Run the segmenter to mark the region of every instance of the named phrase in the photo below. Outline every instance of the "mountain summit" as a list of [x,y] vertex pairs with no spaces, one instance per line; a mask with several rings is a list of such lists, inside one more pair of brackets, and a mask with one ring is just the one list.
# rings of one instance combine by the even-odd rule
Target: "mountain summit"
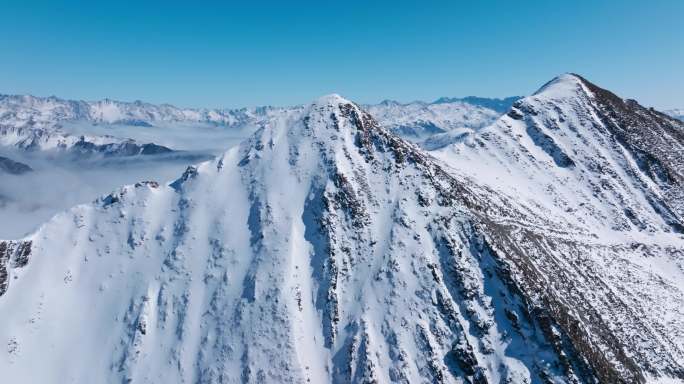
[[[454,138],[454,145],[435,154],[455,167],[487,184],[513,190],[522,197],[562,208],[559,214],[576,219],[594,229],[608,227],[614,230],[684,231],[684,123],[651,109],[644,108],[632,100],[624,100],[577,75],[566,74],[553,79],[534,94],[515,103],[510,111],[494,124],[473,134]],[[540,199],[540,190],[549,198]]]
[[[682,309],[681,260],[684,242],[664,216],[643,222],[660,236],[629,243],[621,237],[603,238],[574,216],[517,197],[479,176],[445,164],[384,129],[365,110],[337,95],[328,95],[301,109],[284,111],[267,122],[251,138],[214,161],[199,164],[168,185],[147,182],[125,187],[91,204],[60,214],[24,240],[0,242],[0,340],[7,340],[8,352],[0,355],[3,377],[36,382],[382,382],[545,383],[645,382],[659,378],[684,378]],[[522,126],[531,126],[536,117],[560,112],[544,98],[558,94],[554,86],[519,102],[493,129],[463,142],[464,165],[479,149],[495,156],[513,154],[507,161],[531,162],[535,172],[572,172],[583,167],[583,160],[561,142],[532,130],[542,141],[526,140],[536,151],[504,151]],[[585,105],[581,97],[562,98],[573,108]],[[565,120],[585,126],[574,115],[564,114]],[[658,260],[651,270],[640,262]],[[514,137],[499,129],[508,125]]]

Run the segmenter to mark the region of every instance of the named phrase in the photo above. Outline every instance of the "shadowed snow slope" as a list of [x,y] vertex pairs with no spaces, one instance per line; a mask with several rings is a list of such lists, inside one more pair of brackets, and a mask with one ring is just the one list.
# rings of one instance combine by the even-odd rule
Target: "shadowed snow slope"
[[[458,172],[448,173],[432,158],[378,126],[368,113],[339,96],[331,94],[300,110],[283,111],[241,145],[214,161],[191,167],[172,184],[140,183],[55,217],[28,239],[0,242],[0,339],[9,347],[0,357],[3,379],[18,382],[350,382],[457,382],[465,383],[644,382],[650,378],[684,377],[681,269],[682,238],[664,229],[674,225],[660,215],[643,224],[661,232],[637,241],[598,237],[573,217],[567,219],[541,204],[515,200]],[[535,133],[542,144],[539,151],[564,170],[577,168],[577,161],[566,159],[560,143],[545,145],[545,136]],[[638,264],[652,259],[654,266]]]

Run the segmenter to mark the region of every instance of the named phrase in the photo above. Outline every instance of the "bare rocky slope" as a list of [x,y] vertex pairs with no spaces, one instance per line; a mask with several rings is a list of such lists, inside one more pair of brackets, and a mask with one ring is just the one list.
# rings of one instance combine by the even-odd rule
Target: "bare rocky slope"
[[30,382],[407,382],[516,383],[640,383],[684,380],[684,239],[681,234],[679,146],[655,148],[669,138],[680,141],[681,124],[613,96],[575,75],[564,75],[519,102],[492,126],[458,139],[434,157],[383,129],[366,111],[336,95],[324,97],[309,106],[276,115],[245,143],[213,161],[189,168],[179,179],[167,185],[148,182],[126,187],[91,204],[79,206],[54,218],[26,239],[0,242],[0,313],[0,340],[7,340],[7,353],[0,353],[0,367],[7,380]]

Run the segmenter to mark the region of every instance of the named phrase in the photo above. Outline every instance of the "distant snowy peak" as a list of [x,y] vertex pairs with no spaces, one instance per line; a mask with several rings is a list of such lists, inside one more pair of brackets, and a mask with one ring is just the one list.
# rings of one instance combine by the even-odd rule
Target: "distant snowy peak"
[[244,124],[266,115],[275,108],[269,107],[234,109],[199,109],[179,108],[168,104],[156,105],[139,101],[131,102],[122,102],[107,99],[93,102],[65,100],[54,97],[45,98],[26,95],[0,95],[0,121],[7,124],[29,122],[35,126],[49,126],[59,122],[68,121],[88,121],[98,123],[123,124],[130,125],[152,125],[156,122],[197,122],[228,126]]
[[28,95],[22,96],[0,95],[0,145],[11,146],[24,150],[57,150],[78,155],[128,156],[170,153],[170,148],[153,143],[138,142],[129,138],[89,134],[73,134],[62,128],[64,123],[71,122],[80,122],[131,125],[143,127],[164,122],[199,122],[223,125],[236,124],[240,125],[258,121],[271,112],[270,108],[243,109],[224,112],[216,110],[198,110],[182,109],[167,105],[156,105],[140,102],[125,103],[106,99],[101,101],[91,102],[65,100],[54,97],[41,98]]
[[502,114],[507,112],[513,104],[513,103],[522,98],[522,96],[515,96],[503,98],[488,98],[471,96],[460,98],[453,98],[443,97],[434,101],[433,104],[456,103],[465,103],[494,110]]
[[52,129],[29,127],[19,127],[0,124],[0,145],[7,146],[26,151],[56,151],[80,157],[97,156],[129,156],[167,154],[174,151],[170,148],[152,143],[140,143],[130,139],[124,139],[111,136],[74,135],[63,132],[57,128]]
[[441,98],[432,103],[418,102],[403,104],[395,101],[387,100],[375,105],[366,105],[365,107],[372,116],[381,124],[389,128],[392,132],[412,141],[422,141],[431,137],[460,130],[475,130],[486,126],[492,123],[501,115],[507,112],[511,105],[520,98],[514,97],[503,99],[493,99],[474,97],[464,98]]
[[158,122],[195,122],[229,126],[242,125],[257,120],[277,108],[267,107],[232,109],[199,109],[179,108],[168,104],[156,105],[137,101],[132,103],[105,100],[90,103],[90,120],[111,123],[120,123],[132,125],[139,124],[143,125]]

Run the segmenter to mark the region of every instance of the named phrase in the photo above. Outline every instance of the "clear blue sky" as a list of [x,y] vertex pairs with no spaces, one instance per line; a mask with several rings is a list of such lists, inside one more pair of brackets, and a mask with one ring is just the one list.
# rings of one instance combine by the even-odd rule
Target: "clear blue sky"
[[230,107],[267,104],[282,105],[307,102],[320,95],[335,92],[359,102],[375,102],[387,98],[403,101],[435,99],[440,96],[500,96],[529,94],[552,77],[562,72],[577,72],[600,85],[649,105],[663,108],[684,107],[684,1],[607,1],[388,1],[144,1],[69,1],[4,0],[0,5],[0,93],[26,93],[85,99],[109,98],[171,103],[183,106]]

